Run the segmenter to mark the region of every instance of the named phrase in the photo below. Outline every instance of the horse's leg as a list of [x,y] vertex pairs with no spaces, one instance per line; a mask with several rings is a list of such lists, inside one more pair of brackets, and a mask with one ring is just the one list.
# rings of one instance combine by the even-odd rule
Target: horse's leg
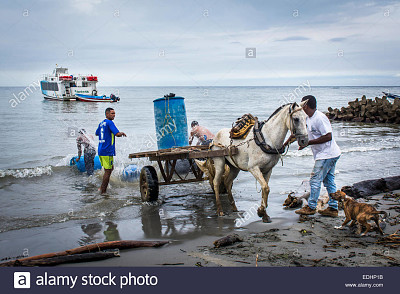
[[216,198],[217,212],[218,216],[224,216],[219,196],[219,189],[222,179],[225,169],[225,158],[221,157],[215,157],[214,160],[215,174],[213,182],[215,196]]
[[224,180],[224,183],[227,190],[229,202],[231,203],[233,212],[237,212],[238,211],[232,194],[232,188],[234,179],[235,179],[240,171],[241,170],[235,167],[231,166],[230,165],[230,170],[227,176]]
[[257,213],[259,217],[262,217],[264,223],[265,222],[271,222],[271,220],[266,211],[266,207],[268,207],[268,197],[270,190],[268,183],[272,170],[271,170],[266,174],[264,175],[259,168],[260,167],[256,167],[249,170],[251,173],[256,179],[260,184],[262,189],[262,195],[261,206],[258,208]]

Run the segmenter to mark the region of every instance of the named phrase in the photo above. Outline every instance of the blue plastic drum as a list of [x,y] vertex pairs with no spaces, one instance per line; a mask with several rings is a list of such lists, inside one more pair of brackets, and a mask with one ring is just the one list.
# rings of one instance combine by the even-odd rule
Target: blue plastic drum
[[[84,160],[84,155],[82,155],[79,160],[80,161],[76,162],[77,156],[71,158],[70,162],[70,166],[76,165],[76,166],[80,172],[86,172],[86,170]],[[98,156],[96,155],[94,159],[94,170],[97,170],[102,168],[100,161]]]
[[154,110],[156,133],[156,138],[158,146],[158,149],[165,149],[175,147],[189,146],[188,137],[188,126],[185,106],[183,97],[164,97],[154,100]]

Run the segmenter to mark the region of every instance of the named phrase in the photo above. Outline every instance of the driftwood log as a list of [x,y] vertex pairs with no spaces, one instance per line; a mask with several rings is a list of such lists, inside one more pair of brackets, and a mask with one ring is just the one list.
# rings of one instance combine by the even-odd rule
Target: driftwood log
[[326,114],[329,118],[333,120],[346,121],[361,122],[374,123],[393,123],[400,124],[400,99],[396,98],[392,104],[385,95],[381,98],[377,97],[373,100],[374,99],[367,99],[365,95],[360,99],[356,98],[358,99],[348,102],[348,106],[344,107],[332,109],[331,107],[328,108],[328,112]]
[[215,241],[214,241],[213,245],[214,243],[215,248],[223,247],[226,246],[231,245],[237,242],[242,242],[243,240],[236,234],[232,234],[219,239]]
[[[107,259],[115,257],[119,257],[118,252],[96,252],[92,253],[87,253],[70,255],[53,257],[49,258],[44,258],[32,260],[15,260],[12,265],[7,266],[17,266],[15,267],[24,266],[28,267],[33,266],[53,266],[66,263],[70,263],[87,262]],[[0,265],[1,267],[5,265]]]
[[[143,247],[159,247],[170,242],[167,241],[139,241],[126,240],[122,241],[114,241],[106,242],[91,244],[63,251],[33,256],[15,260],[2,263],[0,263],[0,267],[9,266],[15,266],[16,263],[24,263],[28,261],[39,260],[73,255],[80,254],[98,252],[109,249],[127,249]],[[113,254],[115,252],[110,252]]]
[[383,178],[379,179],[367,180],[355,183],[351,186],[345,186],[340,189],[350,197],[356,198],[360,198],[377,194],[391,191],[400,189],[400,176],[395,176],[391,177]]

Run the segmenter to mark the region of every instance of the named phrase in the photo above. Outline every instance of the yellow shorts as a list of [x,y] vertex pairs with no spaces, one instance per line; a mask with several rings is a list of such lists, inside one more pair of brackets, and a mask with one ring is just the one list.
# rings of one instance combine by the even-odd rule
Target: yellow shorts
[[106,169],[113,169],[113,156],[99,156],[100,162],[103,168]]

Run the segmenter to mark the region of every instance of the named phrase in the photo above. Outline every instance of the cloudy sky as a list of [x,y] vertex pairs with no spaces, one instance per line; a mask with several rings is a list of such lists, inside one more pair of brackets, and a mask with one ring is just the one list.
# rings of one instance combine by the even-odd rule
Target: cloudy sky
[[[41,74],[50,73],[56,64],[68,67],[71,73],[91,73],[99,76],[99,86],[211,86],[258,85],[262,86],[285,85],[300,85],[308,80],[314,85],[371,85],[400,86],[400,80],[400,2],[383,0],[348,1],[334,0],[287,0],[277,1],[255,0],[135,0],[131,1],[101,0],[66,0],[62,1],[40,0],[33,1],[13,0],[2,0],[0,4],[1,39],[0,86],[25,86],[40,78]],[[246,58],[246,48],[256,48],[256,58]]]

